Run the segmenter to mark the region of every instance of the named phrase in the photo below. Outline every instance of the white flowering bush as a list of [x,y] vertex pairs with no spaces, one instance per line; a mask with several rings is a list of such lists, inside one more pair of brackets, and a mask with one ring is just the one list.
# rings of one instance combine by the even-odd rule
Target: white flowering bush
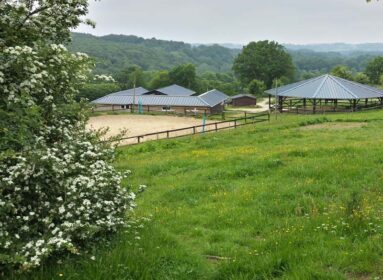
[[87,13],[87,1],[77,0],[66,1],[54,0],[29,1],[0,1],[0,276],[2,270],[18,268],[28,268],[40,265],[44,259],[60,252],[78,253],[88,241],[107,232],[115,231],[126,222],[126,213],[134,208],[134,194],[121,187],[121,181],[124,175],[116,171],[111,164],[114,156],[113,148],[99,141],[99,133],[86,131],[87,109],[85,103],[76,103],[74,98],[81,84],[87,80],[92,65],[87,55],[79,53],[71,55],[61,43],[69,40],[69,29],[75,27],[81,22],[80,18]]
[[[84,131],[81,126],[77,127],[64,120],[53,127],[46,127],[41,132],[32,149],[3,160],[0,169],[1,184],[0,205],[0,245],[3,249],[1,262],[8,263],[21,264],[25,267],[36,266],[40,264],[41,260],[56,251],[67,250],[74,252],[78,251],[77,245],[81,245],[86,240],[103,231],[113,231],[125,223],[125,216],[126,210],[132,210],[134,205],[134,194],[129,192],[119,186],[123,175],[116,172],[109,162],[113,157],[113,150],[96,143],[95,136]],[[61,140],[51,144],[45,141],[59,135]]]

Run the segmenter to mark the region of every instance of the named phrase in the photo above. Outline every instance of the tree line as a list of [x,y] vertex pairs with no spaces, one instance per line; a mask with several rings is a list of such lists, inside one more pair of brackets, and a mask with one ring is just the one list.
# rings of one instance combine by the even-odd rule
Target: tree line
[[318,52],[307,50],[289,50],[277,42],[267,41],[251,42],[241,50],[234,50],[216,45],[208,46],[194,46],[181,42],[168,41],[153,39],[144,39],[136,36],[112,35],[97,37],[86,34],[72,33],[72,43],[68,46],[72,50],[85,52],[93,58],[96,66],[93,74],[111,74],[116,82],[110,83],[95,81],[87,84],[82,87],[77,99],[85,98],[93,100],[110,93],[139,86],[150,90],[176,84],[192,89],[198,93],[202,93],[214,88],[224,92],[229,95],[234,95],[240,93],[262,94],[265,90],[274,86],[277,79],[279,85],[311,78],[330,72],[334,75],[362,83],[381,84],[380,60],[377,52],[361,52],[344,54],[335,52]]

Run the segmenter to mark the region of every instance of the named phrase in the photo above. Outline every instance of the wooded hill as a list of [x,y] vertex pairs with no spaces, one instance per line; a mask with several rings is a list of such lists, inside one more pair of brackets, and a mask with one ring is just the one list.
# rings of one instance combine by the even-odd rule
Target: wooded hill
[[[73,43],[68,47],[73,51],[85,52],[96,60],[95,74],[114,74],[133,65],[138,65],[145,71],[154,71],[173,68],[178,65],[189,63],[196,65],[198,73],[211,72],[221,73],[231,72],[234,59],[241,50],[217,45],[194,45],[182,42],[153,39],[146,39],[131,35],[110,35],[98,37],[88,34],[72,33]],[[379,55],[383,55],[383,48],[378,44],[353,45],[343,44],[328,44],[324,45],[285,45],[292,57],[297,70],[296,79],[301,79],[307,76],[330,72],[336,65],[345,65],[356,71],[363,71],[370,60]]]
[[133,65],[138,65],[145,71],[170,69],[177,65],[189,63],[196,65],[198,72],[227,72],[231,71],[232,64],[235,57],[241,50],[227,48],[217,45],[205,45],[195,46],[182,42],[169,41],[153,39],[146,39],[135,36],[117,35],[110,35],[98,37],[88,34],[72,33],[73,42],[69,47],[69,50],[83,52],[95,58],[97,64],[95,74],[105,73],[112,74],[127,68]]

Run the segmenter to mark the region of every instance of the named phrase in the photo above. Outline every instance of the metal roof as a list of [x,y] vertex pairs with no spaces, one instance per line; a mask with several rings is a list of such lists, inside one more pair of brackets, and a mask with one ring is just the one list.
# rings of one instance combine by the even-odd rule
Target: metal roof
[[191,96],[197,93],[191,90],[175,84],[173,84],[173,85],[155,90],[148,93],[149,94],[154,91],[162,93],[169,96]]
[[112,105],[128,105],[133,104],[133,101],[137,106],[141,102],[142,105],[159,106],[177,106],[200,107],[209,107],[209,105],[202,100],[196,96],[188,96],[184,97],[180,96],[173,96],[151,95],[143,95],[135,97],[135,101],[133,96],[106,96],[97,100],[91,102],[95,104]]
[[249,94],[238,94],[230,97],[231,99],[235,99],[243,97],[247,97],[255,99],[257,99],[256,96]]
[[91,102],[94,104],[111,105],[128,105],[133,104],[133,102],[137,105],[140,103],[145,106],[145,105],[154,106],[175,106],[198,107],[213,107],[223,102],[228,99],[228,96],[225,94],[216,90],[212,90],[203,94],[199,96],[177,96],[155,95],[141,95],[135,97],[131,95],[115,95],[111,94]]
[[111,96],[116,96],[133,95],[142,95],[149,92],[148,90],[142,87],[138,87],[136,88],[130,89],[117,92],[108,95]]
[[217,90],[214,89],[212,90],[200,95],[199,98],[200,98],[205,102],[211,106],[209,107],[213,107],[221,103],[222,103],[230,97],[227,95]]
[[324,75],[322,76],[299,82],[266,91],[267,94],[273,95],[277,94],[278,96],[291,97],[314,99],[355,99],[376,98],[383,97],[383,91],[376,88],[330,75]]

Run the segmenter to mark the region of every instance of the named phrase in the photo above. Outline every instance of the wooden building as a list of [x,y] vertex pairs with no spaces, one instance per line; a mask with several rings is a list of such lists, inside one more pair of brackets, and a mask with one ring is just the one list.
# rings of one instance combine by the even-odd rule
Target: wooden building
[[237,94],[239,95],[232,96],[231,99],[231,105],[234,106],[238,107],[241,106],[253,106],[257,105],[257,100],[256,96],[248,94]]

